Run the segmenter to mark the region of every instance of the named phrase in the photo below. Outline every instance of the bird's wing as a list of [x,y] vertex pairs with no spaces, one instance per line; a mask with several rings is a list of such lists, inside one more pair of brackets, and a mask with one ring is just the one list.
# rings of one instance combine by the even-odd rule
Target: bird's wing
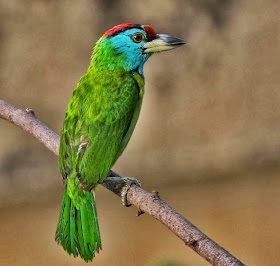
[[80,81],[70,100],[61,136],[61,140],[59,162],[61,172],[64,177],[71,175],[73,177],[78,177],[81,183],[86,186],[102,182],[114,162],[123,138],[127,135],[133,116],[139,102],[139,88],[137,83],[133,77],[132,76],[122,77],[121,82],[112,82],[106,86],[103,84],[99,84],[89,93],[89,85],[87,81]]

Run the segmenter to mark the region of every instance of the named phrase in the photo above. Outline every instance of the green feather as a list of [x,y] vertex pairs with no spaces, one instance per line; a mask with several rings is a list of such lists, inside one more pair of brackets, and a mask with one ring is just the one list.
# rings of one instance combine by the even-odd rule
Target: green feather
[[78,257],[78,252],[82,258],[86,261],[91,261],[95,255],[95,250],[98,252],[101,247],[101,241],[100,237],[98,221],[96,209],[94,198],[94,191],[90,192],[86,192],[85,200],[81,204],[79,209],[76,208],[73,202],[68,195],[66,187],[65,192],[63,199],[63,202],[59,218],[56,234],[56,241],[63,246],[63,247],[69,254],[73,254],[74,257]]
[[79,210],[76,213],[76,224],[77,228],[78,242],[78,249],[79,253],[83,259],[85,257],[85,253],[84,244],[83,245],[84,241],[82,227],[81,214]]
[[78,256],[77,245],[78,243],[76,231],[76,210],[75,206],[71,200],[70,215],[70,240],[71,252],[69,252],[69,254],[73,254],[74,257],[76,257]]

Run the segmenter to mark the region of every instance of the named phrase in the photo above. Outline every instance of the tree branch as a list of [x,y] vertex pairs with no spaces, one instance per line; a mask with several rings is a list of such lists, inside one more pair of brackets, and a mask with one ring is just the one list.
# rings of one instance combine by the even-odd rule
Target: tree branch
[[[167,227],[187,245],[213,265],[245,265],[204,234],[186,219],[177,212],[161,199],[159,197],[157,191],[153,194],[149,193],[136,185],[132,185],[128,191],[127,200],[141,211],[148,213]],[[59,151],[59,143],[60,139],[59,135],[55,133],[51,130],[37,118],[35,116],[33,111],[29,109],[24,110],[16,108],[16,107],[0,99],[0,117],[16,125],[31,134],[42,143],[50,150],[57,155]],[[109,189],[116,194],[120,196],[122,188],[111,183],[105,184],[102,185]],[[113,177],[122,177],[111,170],[108,176]]]

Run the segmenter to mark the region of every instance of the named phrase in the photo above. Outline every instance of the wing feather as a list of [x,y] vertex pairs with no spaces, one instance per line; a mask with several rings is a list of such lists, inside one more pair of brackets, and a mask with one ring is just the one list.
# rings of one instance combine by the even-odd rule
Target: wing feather
[[81,79],[73,93],[67,111],[61,136],[60,153],[59,159],[60,171],[65,178],[68,176],[74,177],[78,176],[83,185],[88,185],[100,183],[106,176],[112,165],[115,161],[121,145],[131,126],[135,112],[139,104],[139,87],[132,74],[101,82],[89,82],[89,77],[85,76]]

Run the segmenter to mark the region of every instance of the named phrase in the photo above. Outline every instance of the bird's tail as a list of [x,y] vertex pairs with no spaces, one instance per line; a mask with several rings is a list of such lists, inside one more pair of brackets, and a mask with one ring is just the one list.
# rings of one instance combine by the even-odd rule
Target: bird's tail
[[95,202],[94,190],[91,192],[85,192],[86,196],[81,204],[79,209],[77,209],[67,192],[67,188],[66,186],[64,194],[57,228],[56,232],[55,239],[58,244],[61,244],[66,251],[76,257],[79,255],[87,262],[92,260],[95,255],[95,251],[99,253],[99,249],[102,249],[98,220]]

